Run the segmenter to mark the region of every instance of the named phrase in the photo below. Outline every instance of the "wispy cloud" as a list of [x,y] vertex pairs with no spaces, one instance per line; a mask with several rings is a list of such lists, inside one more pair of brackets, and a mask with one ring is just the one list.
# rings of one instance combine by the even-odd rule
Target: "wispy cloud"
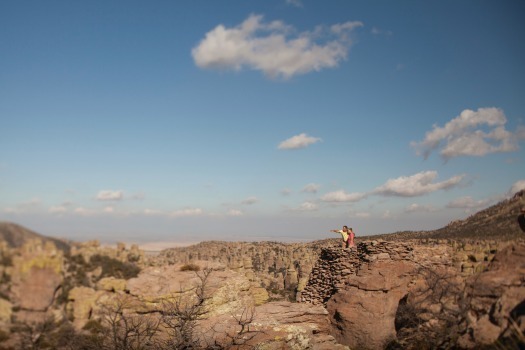
[[81,216],[90,216],[94,214],[94,212],[92,210],[84,208],[85,207],[78,207],[74,209],[74,213]]
[[16,206],[12,207],[5,208],[4,211],[5,213],[14,214],[18,214],[38,211],[38,210],[42,209],[42,200],[39,198],[35,197],[31,199],[18,204]]
[[318,209],[318,204],[315,203],[310,201],[305,201],[295,210],[300,211],[314,211]]
[[206,34],[205,38],[197,46],[192,49],[192,55],[196,65],[203,68],[240,70],[244,67],[261,71],[266,75],[273,78],[281,77],[286,79],[298,74],[302,74],[338,66],[339,62],[345,60],[352,43],[349,35],[357,28],[364,25],[357,21],[333,25],[329,28],[318,27],[314,31],[298,33],[290,26],[281,21],[263,22],[263,16],[251,14],[246,20],[236,27],[228,28],[221,24]]
[[96,199],[100,201],[119,201],[123,199],[124,195],[122,191],[104,190],[102,190],[97,194]]
[[293,191],[287,188],[284,189],[280,191],[282,192],[280,192],[283,196],[287,196],[291,194],[292,192]]
[[436,209],[429,205],[422,205],[417,203],[413,203],[411,204],[405,208],[405,212],[407,213],[422,212],[429,212],[436,211],[434,210]]
[[245,199],[241,202],[241,204],[246,205],[252,205],[258,202],[258,198],[254,196],[252,196]]
[[366,193],[348,193],[343,190],[337,190],[339,191],[330,192],[321,197],[321,200],[325,202],[356,202],[361,200],[365,198],[367,195]]
[[317,193],[319,189],[321,186],[318,184],[312,183],[308,183],[302,190],[302,192],[311,193]]
[[188,209],[177,210],[170,213],[169,216],[174,218],[181,217],[198,216],[203,214],[203,210],[200,208],[186,208]]
[[309,136],[305,133],[301,133],[301,134],[293,136],[290,138],[283,141],[278,145],[278,149],[286,150],[297,149],[305,148],[310,145],[322,141],[321,138]]
[[54,214],[63,214],[67,212],[69,210],[64,206],[53,206],[48,209],[48,211],[49,213]]
[[476,111],[467,109],[461,112],[461,114],[447,123],[442,127],[434,125],[432,130],[426,133],[424,140],[419,142],[412,142],[411,146],[416,150],[416,154],[423,155],[425,159],[436,149],[441,148],[440,153],[441,157],[446,160],[454,157],[463,156],[483,156],[491,153],[508,152],[514,151],[518,149],[518,143],[519,135],[506,130],[505,127],[507,120],[502,110],[497,108],[480,108]]
[[286,0],[286,4],[290,5],[300,8],[304,7],[303,6],[303,4],[301,0]]
[[386,196],[414,197],[419,196],[440,190],[444,190],[452,188],[459,185],[465,176],[461,175],[454,176],[445,181],[439,182],[434,182],[438,175],[436,171],[425,171],[409,176],[404,176],[393,179],[389,179],[385,184],[376,188],[373,193]]
[[491,199],[475,200],[470,196],[465,196],[454,200],[450,202],[445,206],[448,208],[454,208],[465,209],[466,212],[470,212],[472,210],[476,209],[480,209],[486,207],[494,201]]
[[228,216],[242,216],[243,214],[244,213],[240,210],[234,209],[230,209],[227,213]]

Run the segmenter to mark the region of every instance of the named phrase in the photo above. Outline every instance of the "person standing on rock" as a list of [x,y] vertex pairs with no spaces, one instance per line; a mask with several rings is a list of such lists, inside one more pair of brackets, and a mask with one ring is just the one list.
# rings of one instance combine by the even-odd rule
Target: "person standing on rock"
[[354,248],[355,246],[354,240],[355,238],[355,233],[354,233],[352,228],[349,228],[348,231],[348,242],[347,247]]
[[330,230],[330,232],[333,232],[341,234],[343,240],[342,247],[345,248],[349,248],[350,246],[350,233],[351,231],[352,237],[352,246],[353,244],[353,238],[354,236],[353,231],[352,233],[350,228],[350,232],[347,226],[345,225],[342,230]]
[[525,190],[521,190],[515,194],[514,198],[519,200],[519,205],[520,213],[518,217],[518,222],[520,227],[523,232],[525,232]]

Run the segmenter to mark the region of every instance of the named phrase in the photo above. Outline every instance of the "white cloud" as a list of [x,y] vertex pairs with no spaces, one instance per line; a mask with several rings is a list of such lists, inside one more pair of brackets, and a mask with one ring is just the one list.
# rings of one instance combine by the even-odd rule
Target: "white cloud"
[[442,127],[434,125],[432,131],[427,132],[423,141],[419,142],[412,142],[411,146],[416,150],[416,154],[423,155],[425,159],[429,156],[431,152],[441,147],[440,155],[446,160],[454,157],[463,156],[483,156],[490,153],[509,152],[514,151],[518,149],[518,141],[519,135],[506,130],[504,126],[507,120],[502,110],[497,108],[480,108],[476,111],[465,109],[460,115],[448,122]]
[[122,191],[102,190],[97,194],[96,199],[100,201],[118,201],[123,199],[123,193]]
[[258,202],[258,198],[254,196],[251,196],[242,201],[241,204],[246,205],[250,205],[254,204]]
[[415,203],[413,203],[411,204],[405,208],[405,212],[409,213],[420,212],[430,212],[435,210],[432,206],[428,205],[423,205]]
[[282,190],[281,189],[281,193],[283,196],[287,196],[291,194],[292,192],[292,190],[286,188]]
[[55,214],[62,214],[66,212],[67,212],[67,208],[64,206],[53,206],[48,209],[49,214],[50,213]]
[[450,208],[472,209],[477,209],[482,208],[487,206],[491,201],[490,199],[480,200],[475,201],[472,197],[468,196],[465,196],[452,201],[447,204],[447,207]]
[[164,215],[164,213],[163,212],[158,210],[150,209],[149,210],[148,208],[143,210],[143,214],[147,216],[153,216]]
[[318,205],[316,203],[308,201],[304,201],[297,209],[299,211],[313,211],[318,209]]
[[308,183],[302,190],[302,192],[311,193],[317,193],[321,185],[313,183]]
[[243,212],[239,210],[235,209],[230,209],[227,213],[228,216],[242,216],[243,214]]
[[382,218],[385,219],[390,219],[394,218],[394,217],[391,212],[390,210],[387,210],[383,213]]
[[296,135],[286,140],[281,142],[278,146],[278,149],[297,149],[304,148],[312,144],[322,141],[320,138],[309,136],[304,133],[300,133],[302,134]]
[[203,210],[199,208],[189,208],[185,209],[174,211],[169,214],[170,217],[181,217],[198,216],[203,214]]
[[409,176],[404,176],[394,179],[390,179],[383,185],[375,189],[373,193],[388,196],[415,197],[440,190],[444,190],[452,188],[458,185],[464,177],[464,175],[460,175],[454,176],[447,180],[446,181],[434,183],[433,181],[437,178],[437,171],[425,171]]
[[103,213],[113,213],[115,212],[115,208],[111,206],[106,206],[108,207],[105,207],[103,211],[105,212]]
[[145,194],[142,192],[141,192],[131,195],[130,199],[135,200],[144,200],[145,198]]
[[321,200],[325,202],[356,202],[366,197],[366,193],[347,193],[343,190],[340,190],[328,193],[321,197]]
[[74,211],[74,213],[83,216],[88,216],[92,214],[92,211],[88,209],[81,207],[77,207]]
[[301,8],[303,7],[303,4],[301,0],[286,0],[286,4]]
[[512,196],[521,190],[525,190],[525,179],[523,179],[515,182],[510,189],[508,193],[508,195]]
[[363,219],[366,219],[371,217],[371,213],[367,212],[357,212],[355,213],[351,213],[351,217]]
[[240,70],[245,67],[261,71],[268,76],[273,78],[280,77],[286,79],[298,74],[302,74],[338,66],[339,62],[346,59],[348,51],[352,44],[349,34],[355,29],[363,25],[361,22],[349,22],[333,25],[330,30],[319,27],[312,32],[297,33],[291,26],[287,25],[281,21],[263,22],[263,16],[251,14],[246,20],[236,27],[228,28],[221,24],[206,34],[205,38],[198,45],[192,49],[192,55],[196,65],[203,68]]

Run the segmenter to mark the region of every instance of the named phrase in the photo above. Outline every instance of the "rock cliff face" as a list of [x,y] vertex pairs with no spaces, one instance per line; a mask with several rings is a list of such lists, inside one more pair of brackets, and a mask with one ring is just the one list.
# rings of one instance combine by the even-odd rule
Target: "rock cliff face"
[[[525,300],[525,244],[515,244],[505,247],[497,254],[494,246],[481,242],[476,248],[468,243],[449,242],[445,244],[410,242],[365,241],[358,244],[356,250],[333,248],[323,249],[304,290],[297,297],[300,302],[325,305],[331,321],[331,333],[340,343],[362,349],[381,349],[392,343],[403,348],[434,347],[445,344],[466,347],[475,347],[485,344],[490,344],[509,333],[512,322],[508,321],[510,314],[523,329],[523,304]],[[477,268],[465,268],[466,261],[478,262]]]
[[287,290],[293,298],[296,290],[302,290],[306,284],[313,266],[317,259],[321,248],[336,244],[336,240],[324,240],[305,244],[297,243],[288,244],[273,242],[205,242],[189,247],[176,248],[162,251],[153,264],[159,265],[179,263],[189,263],[195,260],[203,260],[223,263],[227,268],[237,271],[251,271],[260,281],[261,286],[272,292]]

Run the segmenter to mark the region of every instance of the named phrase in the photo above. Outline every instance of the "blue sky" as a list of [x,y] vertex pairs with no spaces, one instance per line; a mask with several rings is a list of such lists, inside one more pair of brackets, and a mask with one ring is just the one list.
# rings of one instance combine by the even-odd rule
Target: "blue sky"
[[0,10],[0,219],[20,223],[44,234],[79,240],[185,243],[211,239],[303,241],[332,237],[328,231],[346,224],[353,227],[358,235],[438,228],[499,201],[525,185],[525,64],[525,4],[521,1],[347,1],[267,0],[263,1],[124,1],[3,1]]

